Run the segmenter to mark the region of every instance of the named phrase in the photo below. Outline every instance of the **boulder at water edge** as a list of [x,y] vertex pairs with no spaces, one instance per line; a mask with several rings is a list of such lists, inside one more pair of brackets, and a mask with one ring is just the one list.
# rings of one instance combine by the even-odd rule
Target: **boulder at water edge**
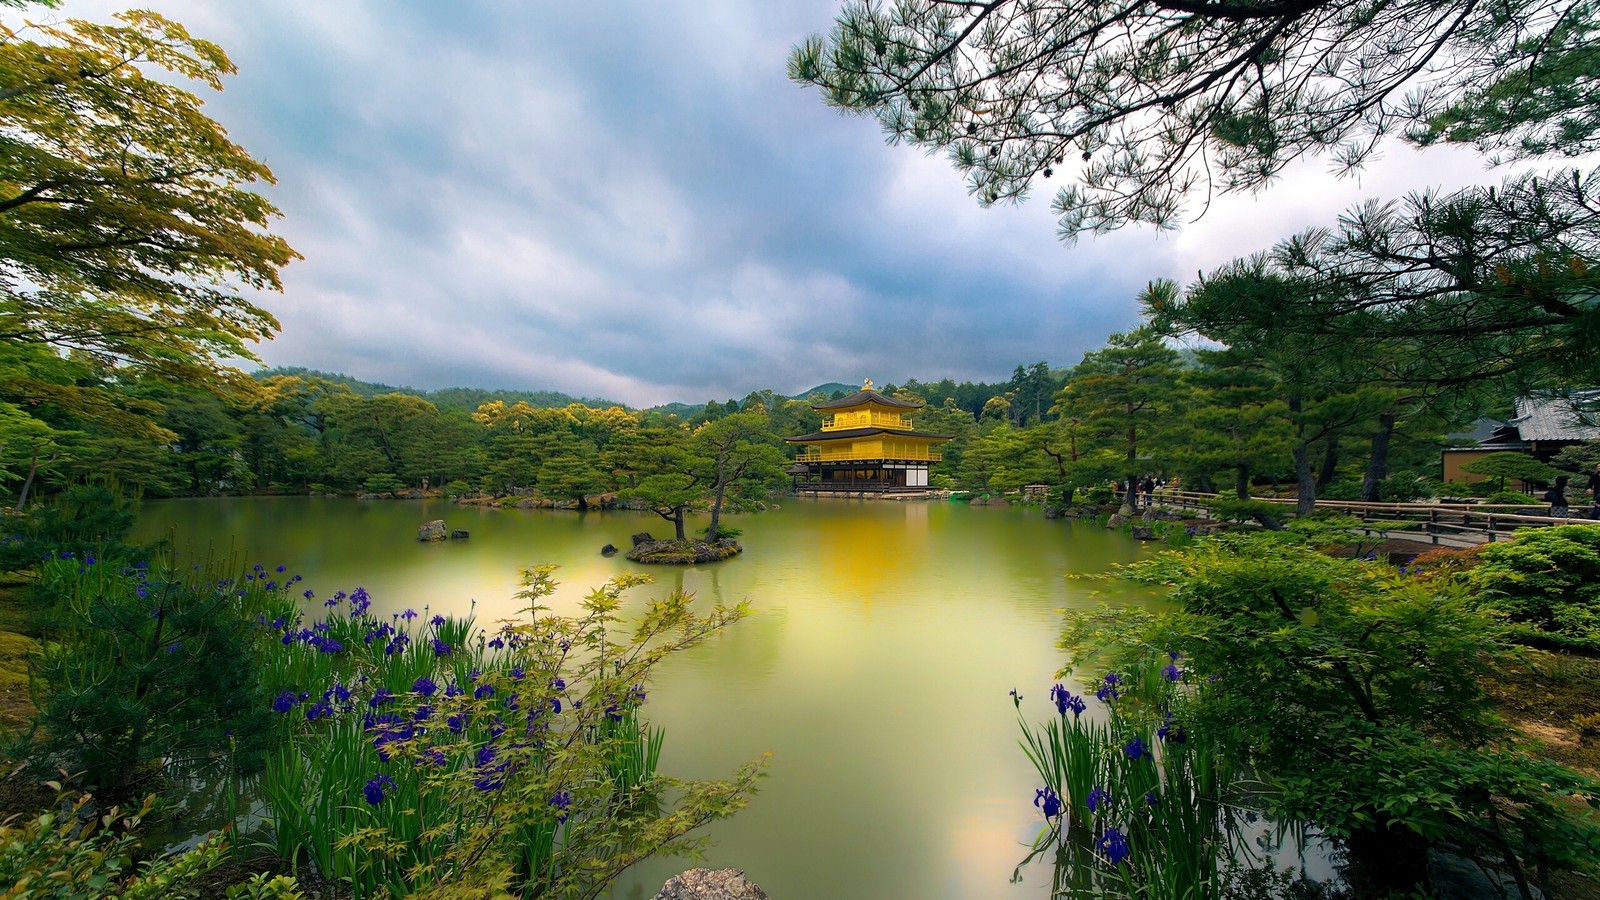
[[429,521],[421,526],[418,533],[418,541],[433,542],[443,541],[448,538],[449,532],[443,519]]
[[686,871],[668,880],[652,900],[770,900],[769,895],[757,885],[747,879],[741,870],[732,868],[720,870],[699,868]]

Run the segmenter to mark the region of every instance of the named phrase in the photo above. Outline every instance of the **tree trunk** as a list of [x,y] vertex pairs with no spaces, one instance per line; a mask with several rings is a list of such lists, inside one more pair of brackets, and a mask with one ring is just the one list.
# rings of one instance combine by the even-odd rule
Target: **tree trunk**
[[719,482],[715,490],[710,510],[710,522],[707,529],[705,538],[708,543],[716,540],[719,532],[720,522],[720,513],[723,503],[725,492],[725,485]]
[[23,483],[16,509],[23,512],[38,469],[38,455],[36,450],[32,457],[28,473]]
[[1338,433],[1329,435],[1325,449],[1321,469],[1317,479],[1318,484],[1325,487],[1333,481],[1336,473],[1340,447],[1340,439]]
[[[1304,516],[1308,515],[1315,510],[1316,486],[1309,458],[1310,449],[1304,437],[1305,424],[1297,422],[1297,433],[1293,456],[1296,477],[1297,515]],[[1302,410],[1302,402],[1300,396],[1293,396],[1287,401],[1291,415],[1298,417]]]
[[1235,468],[1236,475],[1235,486],[1236,495],[1240,500],[1250,499],[1250,467],[1246,464],[1238,464]]
[[1395,425],[1396,415],[1390,411],[1385,411],[1378,416],[1378,428],[1372,435],[1369,463],[1363,479],[1361,499],[1365,501],[1378,501],[1381,482],[1387,477],[1387,460],[1389,453],[1390,442]]
[[685,526],[685,512],[684,507],[680,506],[674,510],[674,515],[671,520],[675,527],[675,539],[680,542],[686,541]]

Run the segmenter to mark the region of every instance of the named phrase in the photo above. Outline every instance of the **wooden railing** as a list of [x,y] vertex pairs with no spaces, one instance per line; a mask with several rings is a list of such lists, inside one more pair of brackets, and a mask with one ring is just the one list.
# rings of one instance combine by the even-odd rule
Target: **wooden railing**
[[930,449],[908,453],[899,453],[877,457],[865,458],[858,456],[852,451],[825,451],[809,450],[798,453],[794,459],[798,462],[819,462],[826,461],[849,462],[913,461],[924,462],[936,462],[942,460],[942,452]]
[[[1554,517],[1541,513],[1529,514],[1525,510],[1537,509],[1537,505],[1519,504],[1483,504],[1454,502],[1410,503],[1317,500],[1315,508],[1337,510],[1362,520],[1371,529],[1392,537],[1411,539],[1432,543],[1469,544],[1495,541],[1523,528],[1570,524],[1586,524],[1595,521],[1582,516]],[[1163,489],[1155,493],[1160,504],[1205,510],[1218,499],[1233,499],[1228,495]],[[1258,497],[1252,499],[1282,506],[1286,517],[1292,517],[1297,507],[1295,498]]]

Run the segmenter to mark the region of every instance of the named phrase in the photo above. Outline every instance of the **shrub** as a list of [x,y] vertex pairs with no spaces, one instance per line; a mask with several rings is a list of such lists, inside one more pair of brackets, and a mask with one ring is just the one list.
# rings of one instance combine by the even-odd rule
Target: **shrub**
[[1102,484],[1097,484],[1088,488],[1084,492],[1084,502],[1089,505],[1101,506],[1115,503],[1118,499],[1115,493],[1109,486]]
[[1225,522],[1244,523],[1264,519],[1275,520],[1291,507],[1262,500],[1219,497],[1208,504],[1208,509],[1211,517]]
[[18,823],[9,820],[0,825],[0,885],[9,885],[0,896],[11,898],[57,898],[61,900],[92,900],[114,896],[127,900],[199,900],[203,895],[193,882],[225,861],[226,843],[214,837],[187,851],[135,864],[140,845],[136,830],[151,807],[149,799],[138,812],[126,816],[115,806],[95,816],[90,795],[82,795],[64,812],[47,812]]
[[1393,502],[1414,502],[1428,499],[1435,496],[1438,489],[1437,484],[1413,472],[1404,471],[1394,473],[1380,485],[1380,495],[1383,500]]
[[1540,505],[1542,501],[1524,493],[1509,491],[1497,491],[1484,497],[1484,503],[1491,505],[1509,505],[1532,506]]
[[1479,545],[1467,548],[1440,547],[1423,552],[1411,560],[1410,564],[1402,570],[1404,574],[1437,577],[1453,578],[1469,570],[1478,564],[1480,551],[1485,547],[1494,545]]
[[[122,800],[141,777],[162,766],[185,773],[216,765],[247,773],[260,770],[270,735],[272,719],[261,707],[261,691],[253,648],[257,638],[253,618],[270,593],[281,593],[290,582],[271,579],[261,567],[239,580],[216,578],[214,573],[139,564],[129,566],[69,552],[38,564],[38,578],[30,594],[47,639],[36,663],[34,679],[38,717],[24,748],[37,769],[63,768],[79,774],[109,800]],[[217,754],[231,743],[236,752]]]
[[1232,535],[1204,539],[1188,552],[1165,552],[1123,570],[1136,581],[1173,585],[1176,612],[1155,613],[1136,609],[1071,613],[1063,644],[1077,666],[1107,652],[1119,668],[1155,648],[1172,648],[1186,659],[1196,687],[1185,723],[1195,735],[1207,735],[1234,764],[1257,772],[1270,790],[1262,799],[1277,816],[1317,825],[1325,834],[1343,839],[1353,858],[1394,865],[1402,888],[1418,875],[1427,844],[1445,841],[1482,860],[1514,868],[1524,877],[1554,866],[1593,870],[1600,859],[1600,826],[1568,801],[1575,794],[1593,797],[1600,784],[1518,750],[1480,686],[1506,654],[1495,629],[1462,593],[1439,583],[1317,554],[1275,535]]
[[1360,499],[1361,486],[1358,482],[1348,481],[1336,481],[1319,488],[1318,493],[1322,499],[1340,501],[1352,501]]
[[1476,590],[1479,604],[1514,624],[1520,637],[1579,649],[1600,650],[1600,525],[1569,525],[1520,530],[1512,540],[1487,545],[1478,552],[1478,565],[1464,576]]
[[27,515],[6,520],[4,530],[9,533],[0,539],[0,569],[13,570],[32,565],[48,554],[66,550],[79,557],[91,554],[103,559],[128,559],[137,551],[123,542],[135,521],[134,503],[109,486],[101,484],[72,485],[45,505],[36,508]]
[[474,496],[479,492],[471,484],[463,480],[457,479],[449,481],[443,488],[443,492],[446,496],[454,498]]
[[402,489],[404,485],[397,477],[389,473],[378,473],[366,478],[363,485],[366,492],[371,493],[393,493]]

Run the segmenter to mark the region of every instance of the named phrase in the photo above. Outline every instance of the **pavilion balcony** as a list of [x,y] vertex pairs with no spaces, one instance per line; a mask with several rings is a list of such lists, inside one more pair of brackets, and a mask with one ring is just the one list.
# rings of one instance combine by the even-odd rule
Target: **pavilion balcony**
[[942,452],[931,449],[911,449],[892,452],[863,455],[853,450],[805,450],[796,455],[795,461],[803,463],[830,462],[869,462],[873,463],[893,461],[937,462],[942,460]]

